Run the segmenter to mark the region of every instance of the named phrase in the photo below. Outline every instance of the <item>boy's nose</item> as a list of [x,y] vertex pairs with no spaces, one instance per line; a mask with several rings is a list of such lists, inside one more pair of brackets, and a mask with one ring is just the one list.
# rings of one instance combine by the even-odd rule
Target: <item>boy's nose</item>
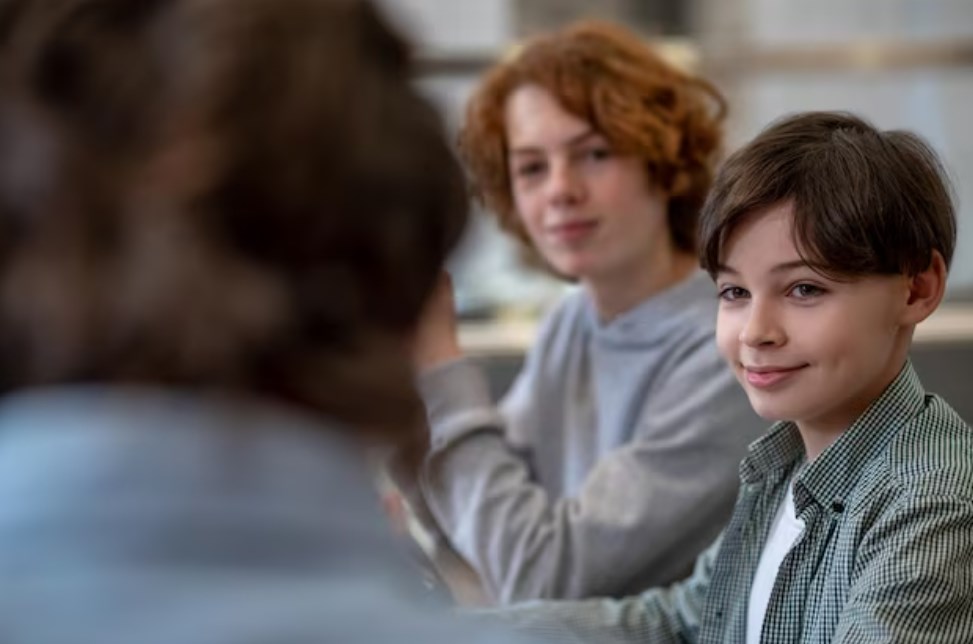
[[750,306],[750,313],[740,333],[740,342],[750,347],[767,346],[778,346],[784,344],[786,340],[786,335],[773,308],[773,307],[755,302]]
[[586,194],[586,189],[583,178],[579,174],[576,168],[572,168],[572,164],[565,162],[552,163],[548,187],[548,197],[551,205],[560,207],[574,205],[583,201]]

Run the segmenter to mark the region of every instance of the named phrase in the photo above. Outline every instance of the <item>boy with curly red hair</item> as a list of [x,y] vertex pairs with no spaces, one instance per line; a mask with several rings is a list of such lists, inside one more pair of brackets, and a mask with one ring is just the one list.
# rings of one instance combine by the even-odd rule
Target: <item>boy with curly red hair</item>
[[617,595],[679,578],[727,518],[736,491],[736,463],[760,426],[717,352],[714,336],[716,301],[711,282],[697,265],[694,241],[698,212],[711,181],[713,164],[721,142],[724,100],[712,85],[671,65],[636,35],[610,23],[584,22],[535,38],[490,70],[470,100],[459,144],[479,197],[532,256],[556,274],[581,286],[548,316],[514,386],[498,408],[492,403],[482,373],[459,351],[448,292],[429,311],[418,347],[422,391],[429,415],[433,446],[419,478],[422,498],[454,548],[474,566],[494,600],[504,603],[527,599]]

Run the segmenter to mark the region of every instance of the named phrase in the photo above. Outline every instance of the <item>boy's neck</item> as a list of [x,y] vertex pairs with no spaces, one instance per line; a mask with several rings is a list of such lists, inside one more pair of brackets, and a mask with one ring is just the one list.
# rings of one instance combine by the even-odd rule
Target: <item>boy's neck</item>
[[804,444],[807,462],[812,462],[858,420],[872,404],[881,396],[902,370],[907,358],[908,345],[906,343],[904,351],[896,351],[886,368],[870,387],[864,389],[853,407],[846,408],[839,414],[807,420],[795,421]]
[[672,253],[663,261],[656,258],[646,270],[636,274],[631,273],[599,280],[587,280],[582,282],[592,298],[601,321],[605,324],[618,316],[631,310],[650,298],[672,287],[686,279],[700,268],[695,255],[677,251]]

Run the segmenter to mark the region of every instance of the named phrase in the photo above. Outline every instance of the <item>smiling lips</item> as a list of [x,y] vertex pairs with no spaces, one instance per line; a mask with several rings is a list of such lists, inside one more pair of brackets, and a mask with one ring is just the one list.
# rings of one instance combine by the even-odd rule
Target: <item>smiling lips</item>
[[805,367],[807,365],[802,365],[795,367],[783,367],[779,366],[761,367],[744,367],[746,381],[751,385],[758,388],[770,388],[784,381]]
[[599,223],[595,220],[579,220],[554,225],[547,227],[547,233],[556,240],[563,243],[569,243],[581,241],[593,233]]

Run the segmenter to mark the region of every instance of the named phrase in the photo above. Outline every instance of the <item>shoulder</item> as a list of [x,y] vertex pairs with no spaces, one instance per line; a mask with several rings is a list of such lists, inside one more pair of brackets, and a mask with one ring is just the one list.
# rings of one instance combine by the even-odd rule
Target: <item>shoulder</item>
[[967,504],[973,511],[973,431],[943,399],[934,395],[926,395],[921,410],[901,427],[865,469],[855,494],[860,500],[860,510],[875,516],[893,515],[928,502]]
[[586,337],[591,313],[589,298],[583,290],[579,289],[568,293],[543,314],[537,328],[536,338],[529,351],[529,354],[560,353],[569,351]]
[[631,340],[635,343],[643,343],[646,348],[651,348],[680,362],[684,360],[701,360],[713,364],[723,365],[715,342],[717,303],[713,285],[705,273],[697,272],[676,286],[648,300],[632,314],[631,319],[626,321],[632,324]]
[[717,379],[736,385],[728,365],[719,352],[715,332],[715,320],[716,312],[711,301],[689,302],[685,307],[672,311],[670,316],[659,319],[655,329],[656,341],[644,344],[646,353],[651,353],[660,370],[670,378],[686,378],[703,381]]
[[578,288],[565,294],[562,298],[548,308],[541,317],[539,335],[543,335],[552,331],[569,326],[581,326],[587,322],[590,314],[590,298],[583,289]]
[[716,287],[706,273],[698,272],[688,279],[685,285],[684,296],[681,301],[681,307],[687,319],[697,325],[715,331],[717,309],[719,301]]
[[890,442],[883,454],[882,465],[888,473],[890,484],[906,496],[940,495],[959,496],[973,502],[973,431],[943,399],[935,395],[927,395],[922,409]]
[[687,385],[692,385],[692,392],[707,384],[736,393],[738,386],[728,365],[719,352],[716,339],[717,300],[714,287],[708,276],[700,270],[671,289],[648,300],[627,319],[622,321],[631,327],[618,334],[630,349],[645,356],[658,376],[656,380],[665,388],[685,392]]
[[853,510],[850,514],[859,542],[855,548],[859,567],[875,566],[871,580],[875,585],[907,575],[915,588],[916,575],[935,576],[940,584],[956,573],[961,574],[973,551],[970,536],[973,525],[973,432],[942,399],[927,395],[923,411],[898,432],[885,448],[856,491],[857,502],[852,502]]
[[669,291],[659,295],[661,316],[671,319],[682,327],[689,329],[696,333],[711,335],[715,333],[718,304],[717,292],[712,281],[706,273],[698,271]]

